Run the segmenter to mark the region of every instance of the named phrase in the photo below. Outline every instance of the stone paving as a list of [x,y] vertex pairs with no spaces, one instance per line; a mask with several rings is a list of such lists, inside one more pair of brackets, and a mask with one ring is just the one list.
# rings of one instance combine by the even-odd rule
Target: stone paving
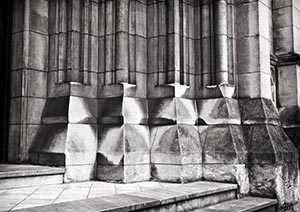
[[81,200],[98,197],[132,192],[139,191],[151,190],[156,188],[160,188],[177,186],[179,184],[172,183],[150,182],[144,182],[128,184],[123,184],[111,183],[96,181],[88,181],[90,182],[85,182],[65,184],[51,185],[31,187],[27,187],[11,189],[0,189],[0,211],[7,211],[27,208],[45,205],[47,205],[77,200]]

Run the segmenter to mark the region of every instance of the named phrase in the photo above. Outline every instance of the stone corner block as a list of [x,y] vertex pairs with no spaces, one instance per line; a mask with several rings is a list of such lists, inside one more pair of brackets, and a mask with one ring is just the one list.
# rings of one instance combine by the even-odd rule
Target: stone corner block
[[198,120],[198,125],[224,124],[240,124],[241,122],[241,118],[237,100],[236,99],[228,98],[217,98],[213,99],[205,99],[197,100]]
[[150,155],[151,153],[151,173],[154,178],[160,181],[177,182],[187,182],[192,181],[201,180],[202,176],[202,150],[199,136],[198,132],[197,127],[188,125],[167,125],[165,126],[154,126],[150,128],[151,146]]
[[149,143],[149,131],[147,127],[142,125],[124,124],[120,125],[100,125],[99,130],[100,136],[99,134],[97,157],[97,167],[96,178],[100,180],[112,181],[133,182],[150,180],[150,166]]
[[242,123],[247,125],[256,124],[266,124],[281,125],[277,109],[275,108],[274,104],[270,99],[260,98],[257,98],[253,99],[239,99],[239,106],[241,114]]

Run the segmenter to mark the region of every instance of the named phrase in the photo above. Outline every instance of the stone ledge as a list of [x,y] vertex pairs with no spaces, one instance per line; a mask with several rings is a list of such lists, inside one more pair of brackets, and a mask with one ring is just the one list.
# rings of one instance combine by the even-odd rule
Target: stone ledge
[[273,199],[262,198],[254,197],[246,197],[240,199],[232,200],[221,203],[204,208],[199,210],[195,210],[195,212],[211,212],[224,211],[239,212],[244,211],[242,212],[262,211],[269,211],[268,208],[271,211],[276,211],[277,200]]

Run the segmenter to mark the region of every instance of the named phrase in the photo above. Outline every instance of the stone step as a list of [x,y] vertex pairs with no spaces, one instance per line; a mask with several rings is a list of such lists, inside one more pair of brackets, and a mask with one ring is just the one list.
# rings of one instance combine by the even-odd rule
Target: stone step
[[276,212],[277,204],[277,200],[273,199],[262,198],[256,197],[244,197],[244,198],[232,200],[213,205],[200,209],[193,210],[193,212]]
[[[85,200],[80,200],[43,206],[30,208],[30,212],[39,211],[97,211],[99,212],[104,211],[108,212],[117,211],[133,211],[137,210],[142,211],[157,211],[161,212],[170,211],[175,211],[179,212],[184,211],[190,211],[198,208],[202,208],[214,204],[234,199],[236,198],[237,185],[233,184],[229,184],[212,182],[201,181],[185,184],[181,184],[174,186],[153,189],[153,190],[134,192],[123,194],[99,197]],[[18,211],[28,211],[28,208],[23,210],[15,210]]]
[[64,168],[57,168],[45,166],[32,165],[22,164],[0,164],[0,189],[18,188],[19,187],[35,186],[57,184],[63,183],[63,177],[65,170]]

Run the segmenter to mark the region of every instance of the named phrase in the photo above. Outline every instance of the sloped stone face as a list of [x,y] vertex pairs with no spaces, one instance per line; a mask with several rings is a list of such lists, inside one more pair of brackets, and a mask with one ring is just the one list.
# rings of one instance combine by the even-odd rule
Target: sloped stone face
[[117,181],[130,182],[148,180],[150,179],[150,166],[149,143],[149,135],[148,128],[144,126],[138,125],[125,124],[123,125],[108,125],[99,127],[99,132],[101,132],[98,143],[97,160],[97,171],[96,178],[102,180]]
[[152,125],[168,125],[176,123],[176,117],[175,102],[175,98],[162,98],[160,99],[149,99],[149,124]]
[[247,150],[246,148],[242,130],[240,126],[228,126],[210,126],[207,128],[206,137],[205,141],[203,141],[204,160],[203,162],[207,164],[222,163],[224,164],[247,163]]
[[298,164],[298,153],[289,139],[280,127],[268,125],[264,128],[260,126],[253,127],[253,129],[249,129],[254,137],[248,139],[251,140],[249,152],[250,182],[250,192],[256,195],[267,196],[275,198],[277,197],[282,207],[288,206],[293,204],[299,200],[299,187]]
[[171,125],[169,126],[165,126],[151,127],[151,142],[153,142],[151,146],[151,164],[152,174],[154,178],[162,181],[181,182],[185,182],[199,180],[202,178],[202,154],[201,145],[197,129],[196,127],[187,125]]
[[249,179],[247,167],[248,159],[248,152],[245,144],[243,132],[241,126],[231,125],[212,125],[203,130],[200,126],[200,135],[204,133],[205,140],[203,140],[203,177],[205,180],[222,181],[238,183],[240,187],[240,193],[245,194],[249,193]]
[[[278,122],[279,118],[270,100],[263,99],[259,100],[241,100],[241,110],[245,109],[242,113],[242,119],[244,123],[244,131],[249,153],[249,165],[250,187],[250,193],[255,195],[266,196],[278,199],[281,208],[289,207],[299,201],[299,191],[298,154],[297,150]],[[246,111],[251,111],[246,105],[252,105],[253,107],[252,111],[259,112],[255,115],[251,116],[245,112]],[[247,104],[252,101],[254,101],[253,104]]]
[[241,110],[242,123],[247,125],[252,124],[269,124],[280,125],[280,121],[278,115],[278,113],[275,108],[274,105],[271,100],[269,100],[262,98],[258,98],[254,99],[240,99],[239,102],[240,112]]
[[298,106],[291,106],[289,107],[282,107],[279,109],[279,113],[280,119],[282,123],[284,126],[288,126],[300,124],[300,107]]
[[197,100],[198,120],[198,124],[201,125],[222,124],[241,124],[239,110],[238,108],[237,101],[232,99],[226,98],[216,98],[218,99],[213,99]]

